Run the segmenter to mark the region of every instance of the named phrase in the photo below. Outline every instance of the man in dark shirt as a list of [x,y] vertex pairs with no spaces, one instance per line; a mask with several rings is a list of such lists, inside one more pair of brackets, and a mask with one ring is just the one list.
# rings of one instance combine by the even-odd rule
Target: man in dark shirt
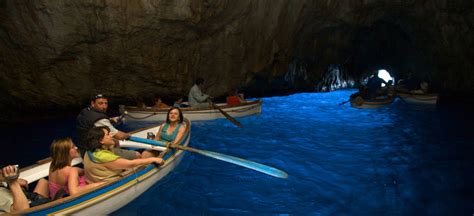
[[[110,129],[110,133],[115,139],[120,140],[127,139],[131,135],[118,130],[112,125],[111,121],[117,121],[118,117],[113,118],[109,118],[106,113],[108,106],[108,100],[106,96],[102,94],[98,94],[91,99],[91,103],[89,107],[84,108],[77,117],[77,130],[79,142],[78,148],[80,149],[82,156],[85,152],[85,148],[87,136],[89,130],[94,127],[102,126],[106,126]],[[116,154],[126,159],[134,159],[140,156],[140,152],[125,150],[118,148],[114,148],[113,151]]]
[[382,83],[388,84],[387,83],[387,82],[378,76],[377,72],[376,74],[372,75],[372,77],[370,77],[367,83],[367,86],[369,91],[370,99],[374,99],[380,91],[382,87]]

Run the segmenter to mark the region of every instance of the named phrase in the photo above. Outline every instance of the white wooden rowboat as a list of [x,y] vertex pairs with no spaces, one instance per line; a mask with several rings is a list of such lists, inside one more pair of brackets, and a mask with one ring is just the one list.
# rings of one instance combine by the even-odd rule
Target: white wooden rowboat
[[[153,164],[130,169],[122,173],[122,177],[116,181],[110,182],[102,186],[88,190],[76,195],[63,198],[19,212],[14,212],[23,215],[70,215],[74,214],[89,215],[104,215],[109,214],[119,209],[139,196],[158,181],[168,174],[179,164],[183,157],[185,151],[179,150],[171,150],[164,155],[165,163],[159,167]],[[29,183],[47,176],[50,162],[43,160],[42,164],[38,164],[21,169],[20,178],[26,179]],[[164,151],[166,148],[127,141],[121,141],[121,146],[130,147],[146,146],[153,149]],[[137,137],[146,138],[148,132],[157,132],[160,126],[156,126],[130,133]],[[190,130],[191,126],[190,122],[186,120],[186,130],[185,134],[179,143],[184,146],[188,145],[191,135]],[[75,159],[74,164],[81,163],[81,159]]]
[[350,99],[351,105],[351,107],[356,108],[377,108],[391,104],[394,100],[394,97],[384,97],[379,99],[369,100],[362,99],[361,97],[357,97],[359,98]]
[[[120,111],[123,115],[126,110],[124,117],[124,122],[135,121],[139,121],[160,122],[166,119],[167,112],[169,111],[169,108],[161,109],[150,107],[141,108],[134,106],[122,106]],[[259,100],[251,101],[237,105],[230,106],[225,103],[220,103],[214,104],[217,106],[228,114],[233,117],[242,117],[261,113],[262,102],[260,98]],[[185,107],[187,108],[181,108],[183,115],[187,118],[192,121],[196,121],[211,120],[225,117],[219,110],[207,107],[197,108]]]
[[399,92],[397,93],[400,98],[409,103],[424,104],[431,104],[433,105],[437,103],[438,99],[438,94],[434,93],[428,94],[419,94],[404,92]]

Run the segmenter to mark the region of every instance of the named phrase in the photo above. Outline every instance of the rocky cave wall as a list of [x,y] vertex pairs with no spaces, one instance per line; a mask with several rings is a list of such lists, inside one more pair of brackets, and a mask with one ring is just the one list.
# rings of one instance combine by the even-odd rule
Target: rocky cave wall
[[139,100],[147,100],[157,93],[169,100],[186,94],[196,77],[206,78],[206,91],[215,96],[224,96],[230,89],[240,88],[249,96],[266,96],[303,91],[316,91],[318,86],[331,84],[322,82],[329,68],[339,67],[343,80],[358,80],[372,70],[383,67],[400,77],[411,71],[421,78],[430,80],[437,91],[472,92],[473,74],[473,2],[466,0],[437,0],[433,1],[397,0],[306,0],[242,0],[236,1],[176,0],[172,1],[146,0],[36,0],[0,0],[0,109],[4,114],[0,119],[7,119],[22,113],[38,114],[64,110],[76,110],[85,105],[92,94],[99,92],[107,94],[120,103],[133,103]]

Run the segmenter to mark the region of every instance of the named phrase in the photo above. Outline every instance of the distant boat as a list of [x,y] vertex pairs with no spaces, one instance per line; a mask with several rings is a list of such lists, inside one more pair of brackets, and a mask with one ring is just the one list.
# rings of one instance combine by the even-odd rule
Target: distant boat
[[[15,212],[15,214],[24,215],[98,215],[107,215],[119,209],[138,197],[157,182],[173,170],[180,162],[184,155],[184,151],[175,149],[165,153],[164,157],[165,163],[159,167],[153,164],[126,170],[122,173],[122,177],[99,187],[93,188],[73,196],[63,198],[19,212]],[[46,159],[35,165],[22,169],[19,177],[25,179],[30,183],[38,180],[47,176],[49,169],[50,161]],[[130,133],[134,136],[143,138],[147,138],[147,132],[157,132],[160,126],[155,126]],[[186,119],[186,132],[182,139],[179,141],[180,145],[187,146],[191,136],[190,130],[191,126],[190,122]],[[143,144],[130,141],[121,141],[121,146],[130,147],[138,147]],[[165,151],[167,148],[153,146],[153,149],[158,150]],[[77,158],[73,161],[73,164],[81,163],[83,159]]]
[[390,97],[384,96],[382,97],[377,97],[377,98],[372,100],[364,99],[361,97],[356,97],[352,99],[350,99],[351,105],[351,107],[356,108],[377,108],[391,104],[394,100],[394,97]]
[[420,94],[405,92],[397,92],[398,96],[403,100],[409,103],[424,104],[433,104],[433,105],[437,103],[438,99],[439,98],[437,93],[425,94]]
[[[162,108],[146,107],[142,108],[134,106],[121,106],[120,111],[122,114],[126,113],[124,116],[124,122],[133,121],[137,121],[160,122],[165,120],[169,108]],[[222,110],[228,114],[233,117],[242,117],[261,113],[262,102],[260,98],[259,100],[249,101],[236,105],[228,105],[225,103],[216,103],[215,105]],[[208,107],[194,108],[190,107],[179,108],[182,110],[183,114],[187,118],[192,121],[197,121],[212,120],[226,117],[217,109],[212,108]]]

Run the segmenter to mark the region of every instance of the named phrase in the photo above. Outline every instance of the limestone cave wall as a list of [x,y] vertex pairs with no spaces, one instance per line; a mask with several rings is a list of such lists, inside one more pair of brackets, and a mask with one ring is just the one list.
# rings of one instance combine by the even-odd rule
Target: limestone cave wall
[[146,100],[157,93],[168,100],[185,95],[197,76],[206,79],[206,91],[215,96],[224,96],[230,89],[239,88],[250,96],[266,96],[304,91],[317,91],[324,77],[331,68],[338,67],[343,80],[356,80],[382,66],[401,78],[411,71],[421,78],[429,80],[436,91],[472,92],[474,79],[473,66],[473,1],[465,0],[297,0],[215,0],[34,0],[0,0],[0,109],[4,114],[0,119],[4,120],[26,115],[39,115],[58,111],[77,110],[86,104],[90,96],[98,92],[110,95],[118,103],[133,103],[139,100]]

